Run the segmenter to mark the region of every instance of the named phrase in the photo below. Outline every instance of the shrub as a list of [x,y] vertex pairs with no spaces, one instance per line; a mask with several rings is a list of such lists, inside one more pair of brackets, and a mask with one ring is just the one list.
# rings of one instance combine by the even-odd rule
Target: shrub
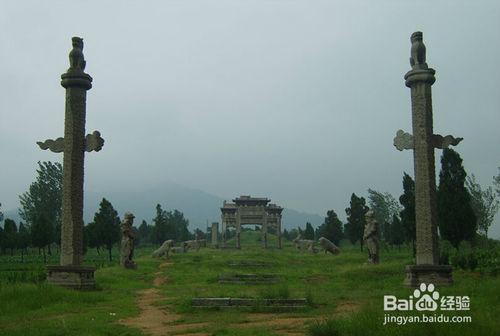
[[440,243],[440,264],[446,265],[450,265],[450,260],[451,256],[456,254],[456,250],[450,242],[446,240],[445,240]]
[[500,274],[500,244],[496,241],[489,239],[483,239],[479,242],[475,242],[474,247],[467,241],[461,241],[457,249],[453,248],[449,242],[443,241],[440,248],[440,262],[443,264],[449,264],[456,268],[459,268],[465,270],[477,270],[483,274],[490,275],[496,275]]

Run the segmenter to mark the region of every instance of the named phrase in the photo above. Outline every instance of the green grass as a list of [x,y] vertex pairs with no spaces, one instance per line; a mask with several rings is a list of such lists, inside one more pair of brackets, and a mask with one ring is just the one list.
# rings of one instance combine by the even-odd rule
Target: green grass
[[95,274],[98,285],[98,290],[89,292],[80,292],[61,288],[42,283],[0,283],[0,335],[136,335],[142,335],[139,331],[121,326],[113,322],[122,318],[138,314],[139,311],[135,303],[135,294],[137,290],[150,287],[159,262],[143,256],[138,258],[141,267],[136,271],[126,270],[116,265],[99,269]]
[[[241,250],[217,250],[208,248],[170,256],[173,264],[162,271],[168,280],[160,289],[165,298],[157,305],[168,306],[183,317],[179,323],[210,322],[207,326],[198,329],[212,335],[278,335],[271,328],[256,326],[242,327],[260,307],[232,310],[203,309],[197,310],[191,307],[190,300],[194,297],[306,298],[311,303],[309,308],[298,311],[274,312],[284,317],[313,317],[306,325],[311,335],[498,335],[500,324],[498,317],[500,313],[499,296],[500,278],[468,271],[454,270],[454,286],[437,288],[441,295],[470,295],[472,323],[448,324],[437,324],[384,325],[383,296],[389,294],[404,298],[412,293],[403,285],[404,266],[412,263],[411,251],[407,249],[382,251],[380,265],[365,265],[367,256],[356,247],[341,245],[342,253],[337,256],[296,252],[290,243],[286,243],[283,250],[274,249],[262,250],[258,232],[243,232]],[[134,302],[137,290],[150,287],[160,262],[149,257],[150,249],[137,250],[138,271],[124,270],[117,266],[103,266],[95,273],[100,290],[93,292],[76,292],[42,284],[0,282],[0,335],[141,335],[140,331],[115,324],[118,319],[139,314]],[[237,273],[277,274],[283,281],[276,284],[260,285],[218,284],[217,275]],[[229,261],[248,260],[267,263],[265,267],[229,267]],[[274,247],[275,237],[269,236],[269,246]]]

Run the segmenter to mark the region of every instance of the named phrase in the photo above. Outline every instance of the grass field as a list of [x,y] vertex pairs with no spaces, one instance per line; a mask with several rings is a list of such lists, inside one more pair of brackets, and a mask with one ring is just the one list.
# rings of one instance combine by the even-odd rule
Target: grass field
[[[399,298],[407,298],[413,292],[403,285],[404,266],[411,263],[411,253],[408,249],[382,251],[380,266],[366,265],[366,254],[355,247],[345,246],[339,256],[320,254],[299,253],[287,242],[283,250],[271,249],[263,250],[258,241],[258,233],[245,231],[242,235],[242,250],[218,250],[206,248],[172,256],[169,261],[150,258],[151,248],[142,248],[137,251],[138,270],[125,270],[117,266],[109,266],[103,262],[96,273],[99,290],[91,292],[76,292],[39,283],[29,277],[15,281],[2,280],[1,269],[8,269],[6,261],[1,258],[0,277],[0,335],[125,335],[162,334],[160,330],[141,327],[150,316],[151,322],[172,335],[405,335],[498,335],[500,331],[500,306],[498,302],[500,291],[500,278],[454,270],[454,286],[437,289],[441,295],[467,295],[471,297],[470,311],[454,312],[458,315],[471,315],[471,323],[420,323],[403,325],[389,324],[384,326],[383,295],[395,295]],[[189,301],[194,297],[305,298],[309,299],[309,307],[298,311],[272,311],[258,306],[233,310],[192,308]],[[218,284],[218,274],[235,274],[240,273],[277,274],[283,280],[274,285],[246,285]],[[229,266],[230,261],[242,260],[265,262],[265,267]],[[153,295],[148,310],[142,313],[137,304],[144,304],[147,295]],[[275,242],[271,236],[269,245],[274,246]]]

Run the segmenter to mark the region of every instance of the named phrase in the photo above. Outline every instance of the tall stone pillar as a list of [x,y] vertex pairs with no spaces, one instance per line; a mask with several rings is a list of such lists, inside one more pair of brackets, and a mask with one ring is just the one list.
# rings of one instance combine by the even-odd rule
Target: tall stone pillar
[[221,217],[221,228],[222,248],[225,248],[226,246],[226,234],[227,226],[225,222],[224,214],[222,214]]
[[236,247],[237,249],[241,249],[241,217],[239,211],[237,211],[236,216]]
[[278,248],[281,249],[282,249],[282,233],[281,220],[281,216],[280,214],[277,218],[277,228]]
[[261,234],[262,244],[263,248],[267,249],[268,248],[267,233],[268,229],[267,218],[267,214],[265,213],[263,217],[262,231]]
[[445,137],[433,133],[433,117],[431,87],[435,80],[435,70],[428,67],[426,60],[426,51],[421,32],[414,32],[411,37],[411,55],[410,62],[412,69],[405,76],[405,85],[411,89],[412,115],[412,123],[413,135],[404,132],[399,130],[393,144],[400,150],[413,148],[415,180],[416,235],[416,265],[407,266],[405,283],[410,286],[417,286],[422,282],[437,284],[452,284],[451,266],[439,265],[439,256],[437,226],[436,188],[434,148],[445,148],[451,145],[457,145],[462,139],[449,135]]
[[211,226],[211,241],[212,247],[218,248],[218,222],[213,222]]
[[95,287],[94,274],[95,268],[81,266],[83,255],[83,193],[84,171],[84,152],[98,151],[102,148],[104,141],[97,131],[85,136],[86,103],[86,93],[91,87],[92,78],[84,72],[86,63],[83,54],[83,40],[78,37],[72,37],[73,48],[69,54],[70,68],[61,77],[61,84],[66,90],[64,138],[53,140],[49,139],[44,142],[37,142],[41,149],[48,149],[57,153],[63,152],[63,182],[61,241],[60,266],[47,266],[48,274],[47,279],[49,283],[76,289],[91,289]]

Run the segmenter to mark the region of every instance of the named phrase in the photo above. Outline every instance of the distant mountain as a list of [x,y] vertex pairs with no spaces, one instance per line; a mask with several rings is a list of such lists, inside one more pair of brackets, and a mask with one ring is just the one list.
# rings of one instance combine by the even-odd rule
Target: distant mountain
[[[125,211],[131,211],[136,217],[134,224],[139,225],[144,218],[150,225],[156,213],[156,204],[160,204],[164,210],[176,209],[182,212],[189,221],[189,230],[197,228],[205,231],[207,222],[220,222],[220,208],[223,202],[222,198],[205,192],[173,183],[163,183],[157,187],[145,190],[118,190],[103,192],[86,191],[84,199],[84,220],[86,224],[92,221],[95,213],[99,208],[99,204],[103,197],[109,200],[122,218]],[[283,212],[283,227],[289,229],[298,227],[305,227],[305,222],[311,222],[315,227],[321,224],[324,218],[316,214],[305,213],[285,208]],[[20,220],[17,209],[4,212],[5,218],[14,219],[17,224]]]
[[[99,204],[103,197],[109,200],[121,216],[126,211],[132,212],[136,217],[136,223],[138,226],[143,219],[150,223],[154,217],[156,204],[160,204],[164,210],[169,210],[176,209],[184,213],[185,217],[189,219],[190,224],[189,226],[190,230],[197,228],[205,230],[207,224],[215,221],[220,222],[220,209],[224,199],[200,190],[193,189],[180,185],[172,183],[164,183],[155,188],[141,191],[117,191],[101,193],[89,191],[85,195],[85,204],[84,219],[86,223],[92,221],[95,212],[98,211]],[[305,227],[305,222],[311,222],[314,226],[318,226],[323,222],[324,218],[316,214],[305,213],[290,209],[285,208],[283,212],[283,218],[282,220],[284,228],[290,229],[298,226]]]

